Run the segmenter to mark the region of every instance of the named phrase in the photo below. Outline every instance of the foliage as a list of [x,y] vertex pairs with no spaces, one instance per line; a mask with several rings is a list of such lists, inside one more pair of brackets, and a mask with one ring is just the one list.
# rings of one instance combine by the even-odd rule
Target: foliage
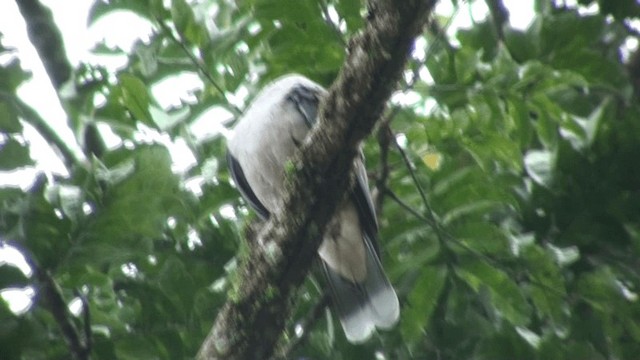
[[[535,20],[526,31],[497,25],[488,17],[450,38],[433,29],[423,34],[429,48],[418,48],[400,90],[418,101],[392,105],[390,126],[399,147],[372,138],[365,144],[366,162],[381,201],[381,242],[385,266],[401,298],[402,313],[399,325],[358,346],[348,344],[332,314],[312,310],[322,295],[320,277],[311,276],[301,291],[286,337],[294,340],[296,323],[311,323],[291,357],[342,359],[373,358],[378,353],[393,359],[635,359],[640,348],[640,216],[640,132],[638,94],[629,71],[637,57],[620,55],[627,39],[639,40],[626,21],[639,18],[640,10],[633,0],[616,1],[579,1],[581,5],[600,4],[594,14],[537,0]],[[27,193],[11,187],[0,187],[0,235],[23,252],[32,267],[50,272],[67,304],[86,299],[90,310],[91,356],[96,359],[176,359],[193,357],[234,284],[233,273],[247,223],[253,219],[230,182],[222,133],[201,138],[196,127],[203,120],[220,127],[221,120],[208,118],[211,109],[237,116],[239,104],[228,100],[246,89],[250,99],[261,85],[284,73],[296,71],[329,86],[339,69],[349,37],[361,28],[366,11],[354,1],[336,0],[273,1],[267,0],[197,2],[148,0],[95,2],[90,15],[90,24],[120,9],[134,13],[153,24],[154,34],[128,52],[99,45],[95,52],[127,54],[129,63],[118,71],[84,63],[76,71],[78,95],[63,104],[86,160],[68,167],[68,176],[39,177]],[[36,296],[29,312],[14,315],[5,303],[0,303],[0,345],[5,359],[67,359],[70,350],[47,301]],[[28,144],[22,139],[23,124],[35,121],[16,96],[16,88],[28,78],[16,57],[0,66],[0,171],[32,166]],[[163,80],[184,73],[197,74],[203,83],[194,98],[173,107],[162,107],[150,89]],[[168,143],[186,143],[196,162],[185,172],[174,171]],[[39,285],[6,263],[0,266],[0,289]],[[120,147],[100,149],[85,136],[98,125],[110,128],[121,140]],[[70,316],[81,336],[85,319],[79,310]],[[149,141],[139,133],[166,133]],[[0,47],[0,55],[12,50]]]

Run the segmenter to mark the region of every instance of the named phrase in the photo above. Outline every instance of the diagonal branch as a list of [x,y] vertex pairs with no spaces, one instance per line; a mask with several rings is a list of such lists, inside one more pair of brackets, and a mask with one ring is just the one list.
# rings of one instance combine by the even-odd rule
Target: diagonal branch
[[72,71],[72,67],[66,55],[62,36],[54,21],[51,11],[37,0],[15,0],[27,25],[27,30],[30,41],[34,46],[48,74],[55,89],[59,91],[66,81],[71,79]]
[[291,305],[293,295],[306,276],[320,244],[322,231],[338,204],[344,197],[350,181],[349,176],[358,144],[372,131],[405,67],[415,37],[421,32],[436,0],[371,0],[365,30],[350,41],[348,57],[340,73],[320,107],[318,125],[311,133],[293,160],[295,171],[289,178],[289,189],[285,207],[268,221],[258,236],[255,246],[251,248],[248,260],[239,271],[241,284],[237,294],[224,305],[198,354],[198,359],[265,359],[273,356],[274,346],[281,334]]
[[[53,86],[58,93],[59,98],[62,87],[72,79],[73,69],[67,57],[61,33],[54,21],[51,11],[38,0],[15,0],[25,21],[29,38],[35,48]],[[81,165],[81,161],[71,148],[51,127],[47,122],[25,104],[21,102],[17,105],[23,115],[23,119],[35,127],[38,131],[49,143],[60,151],[63,160],[68,169],[75,165]]]

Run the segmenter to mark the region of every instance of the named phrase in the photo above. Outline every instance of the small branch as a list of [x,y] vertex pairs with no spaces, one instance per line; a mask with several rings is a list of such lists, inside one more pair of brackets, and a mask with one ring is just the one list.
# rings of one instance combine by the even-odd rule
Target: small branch
[[329,11],[328,4],[326,0],[322,0],[321,5],[321,11],[322,9],[323,16],[325,23],[329,26],[336,36],[344,48],[348,45],[346,43],[342,33],[339,28],[339,24],[335,24],[331,19]]
[[251,246],[248,260],[239,268],[240,288],[236,296],[222,307],[210,332],[198,353],[197,359],[267,359],[273,356],[274,346],[281,335],[293,301],[293,295],[308,273],[321,241],[323,230],[347,192],[358,145],[373,129],[404,70],[415,37],[420,34],[435,4],[435,0],[405,0],[401,1],[371,0],[368,5],[369,13],[364,30],[349,42],[349,53],[338,77],[328,92],[319,109],[318,124],[311,132],[292,160],[296,170],[288,179],[289,185],[283,208],[273,215],[259,234],[255,246]]
[[79,360],[88,360],[90,351],[88,347],[84,345],[72,320],[72,316],[69,311],[61,290],[58,285],[49,273],[41,268],[32,266],[34,270],[35,277],[40,285],[38,294],[39,298],[43,299],[45,306],[53,316],[61,331],[74,359]]
[[435,228],[436,224],[433,223],[432,220],[426,217],[410,206],[397,196],[394,192],[389,189],[385,189],[385,194],[388,196],[404,209],[418,219],[429,225]]

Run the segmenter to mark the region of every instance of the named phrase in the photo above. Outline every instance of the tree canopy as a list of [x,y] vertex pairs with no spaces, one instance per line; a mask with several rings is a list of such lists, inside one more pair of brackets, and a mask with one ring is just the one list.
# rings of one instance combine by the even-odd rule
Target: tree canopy
[[[640,132],[640,5],[633,0],[534,1],[535,20],[524,30],[510,24],[510,9],[499,0],[484,0],[489,13],[466,28],[450,31],[449,18],[432,14],[419,33],[406,64],[400,63],[401,81],[385,80],[373,85],[394,95],[389,102],[372,104],[370,125],[378,124],[362,144],[379,219],[382,260],[401,301],[401,320],[394,329],[380,332],[363,345],[348,344],[327,299],[322,274],[314,269],[293,288],[292,302],[280,316],[285,329],[272,350],[276,357],[320,359],[636,359],[640,350]],[[66,143],[52,127],[46,113],[34,111],[16,92],[29,77],[17,52],[0,44],[0,174],[35,166],[24,128],[33,126],[67,167],[64,175],[39,174],[27,191],[8,185],[0,186],[0,241],[22,252],[32,272],[25,274],[11,263],[0,263],[0,289],[34,289],[29,309],[15,313],[0,296],[0,353],[3,359],[176,359],[195,357],[224,307],[245,298],[246,262],[252,258],[252,242],[263,226],[241,199],[226,168],[225,134],[261,87],[282,74],[298,72],[328,87],[344,78],[354,47],[391,1],[305,0],[95,1],[89,15],[89,25],[123,10],[146,20],[154,32],[127,50],[96,44],[95,54],[127,56],[126,65],[116,69],[87,61],[71,67],[59,30],[49,10],[36,0],[16,0],[35,46],[61,102],[76,143]],[[196,77],[200,86],[178,104],[164,105],[153,88],[169,78]],[[174,144],[181,144],[195,161],[178,169]],[[265,283],[265,303],[281,294]],[[455,11],[468,11],[469,3],[453,0]],[[366,53],[373,62],[399,55],[377,56],[374,50]],[[248,328],[258,340],[265,329]]]

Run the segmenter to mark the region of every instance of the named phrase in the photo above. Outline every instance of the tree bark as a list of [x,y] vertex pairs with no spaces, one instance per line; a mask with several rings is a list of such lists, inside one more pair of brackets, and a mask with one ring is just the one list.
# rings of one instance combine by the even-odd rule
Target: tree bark
[[421,32],[436,0],[370,0],[368,4],[369,13],[364,31],[349,42],[349,53],[340,73],[320,107],[318,123],[292,160],[296,170],[288,179],[290,184],[285,207],[265,224],[251,250],[247,261],[241,266],[239,291],[221,309],[210,332],[198,353],[198,359],[265,359],[273,356],[274,347],[284,328],[294,294],[306,276],[320,244],[322,231],[338,204],[344,197],[351,182],[350,173],[358,144],[372,131],[405,67],[415,37]]

